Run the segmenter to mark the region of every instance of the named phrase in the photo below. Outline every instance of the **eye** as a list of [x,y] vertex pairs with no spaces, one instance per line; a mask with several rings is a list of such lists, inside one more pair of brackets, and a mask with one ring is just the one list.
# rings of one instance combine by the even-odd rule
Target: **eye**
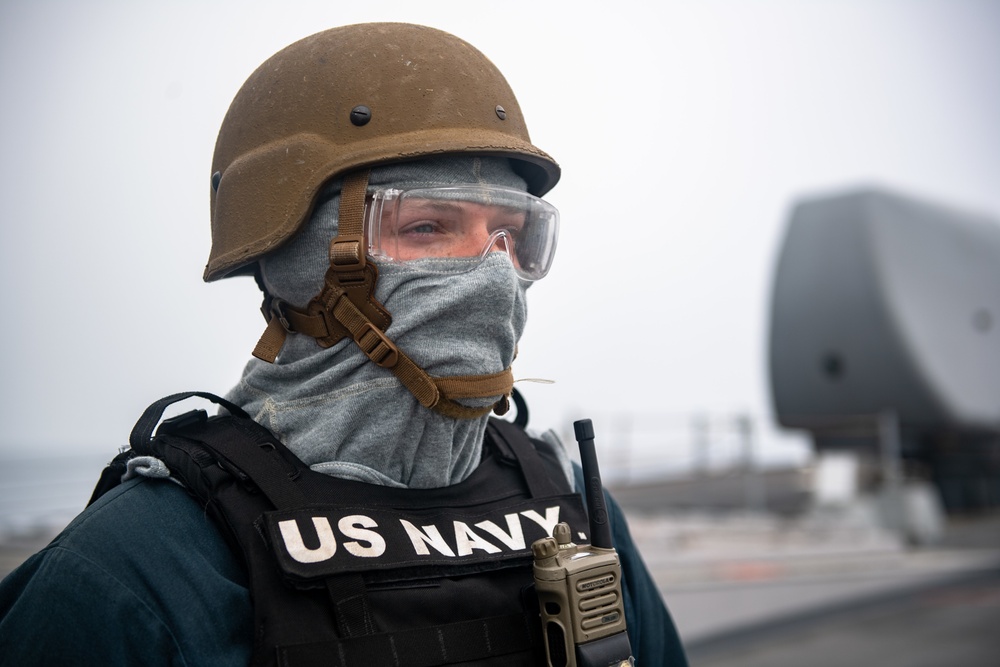
[[435,239],[448,233],[450,226],[448,221],[439,216],[429,216],[425,215],[419,216],[412,216],[405,220],[400,220],[396,233],[399,238],[414,241],[425,241]]
[[409,234],[420,235],[433,234],[440,231],[440,225],[436,222],[427,220],[429,221],[419,221],[408,225],[404,228],[400,230],[400,234]]

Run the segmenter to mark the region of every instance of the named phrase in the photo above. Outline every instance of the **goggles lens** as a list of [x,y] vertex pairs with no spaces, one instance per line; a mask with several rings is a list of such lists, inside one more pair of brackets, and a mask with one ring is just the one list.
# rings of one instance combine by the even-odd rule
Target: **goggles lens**
[[366,202],[365,221],[369,255],[377,261],[401,262],[425,258],[485,258],[490,252],[505,251],[510,257],[520,278],[531,281],[544,277],[551,266],[558,236],[558,210],[550,204],[525,192],[500,187],[478,186],[456,186],[407,190],[386,189],[378,191]]

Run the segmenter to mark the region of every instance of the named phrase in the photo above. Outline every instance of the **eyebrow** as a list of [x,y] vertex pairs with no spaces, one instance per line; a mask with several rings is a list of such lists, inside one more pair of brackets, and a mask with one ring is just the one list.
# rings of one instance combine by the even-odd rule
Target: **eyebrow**
[[462,208],[459,203],[447,201],[430,199],[420,199],[416,201],[410,200],[412,205],[419,209],[425,209],[447,211],[449,212],[459,210]]

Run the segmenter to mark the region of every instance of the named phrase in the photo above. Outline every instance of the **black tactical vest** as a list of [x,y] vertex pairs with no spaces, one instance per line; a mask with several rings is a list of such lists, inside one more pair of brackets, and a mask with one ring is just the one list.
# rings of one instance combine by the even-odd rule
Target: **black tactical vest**
[[[91,502],[117,483],[128,457],[150,455],[161,459],[217,522],[233,549],[241,555],[248,569],[254,612],[253,666],[322,666],[545,665],[531,565],[531,542],[550,534],[557,521],[569,522],[577,542],[588,542],[588,526],[580,495],[573,492],[556,462],[542,455],[519,426],[500,420],[489,421],[481,466],[463,483],[441,489],[397,489],[335,478],[312,471],[240,408],[210,394],[193,392],[167,397],[148,407],[131,434],[131,448],[105,469]],[[200,409],[163,422],[151,437],[166,406],[195,394],[221,404],[232,415],[209,417]]]

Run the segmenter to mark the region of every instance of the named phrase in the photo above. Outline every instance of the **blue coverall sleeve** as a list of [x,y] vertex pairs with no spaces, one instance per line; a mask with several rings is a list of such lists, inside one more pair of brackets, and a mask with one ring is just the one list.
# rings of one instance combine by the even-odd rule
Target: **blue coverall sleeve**
[[170,483],[136,480],[116,487],[74,520],[61,535],[0,582],[0,667],[146,665],[181,667],[247,667],[252,640],[252,614],[244,572],[217,529],[180,487]]
[[183,665],[177,645],[169,631],[155,614],[111,573],[80,554],[58,547],[51,547],[28,560],[0,586],[0,665],[23,666],[60,664],[85,666],[143,664],[154,654],[159,664]]

